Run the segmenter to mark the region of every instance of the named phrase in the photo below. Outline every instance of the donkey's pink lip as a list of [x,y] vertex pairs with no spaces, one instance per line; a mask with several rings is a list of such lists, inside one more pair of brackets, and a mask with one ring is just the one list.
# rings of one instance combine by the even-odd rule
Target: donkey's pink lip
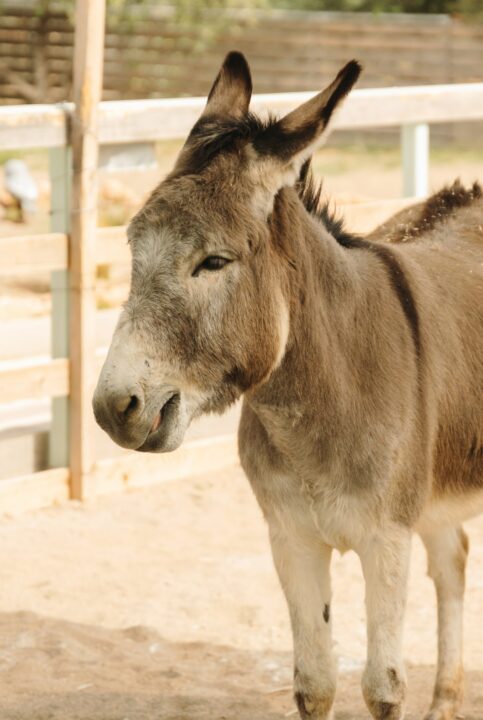
[[160,410],[156,415],[151,426],[148,435],[148,438],[158,431],[160,427],[166,418],[167,414],[170,412],[170,408],[175,404],[176,399],[179,398],[179,394],[175,392],[175,393],[169,395],[168,398],[164,403]]
[[164,403],[152,423],[143,443],[135,449],[142,452],[165,452],[173,450],[177,448],[181,442],[184,432],[180,431],[179,405],[181,401],[179,392],[175,391],[167,396],[168,398]]
[[161,423],[161,414],[162,413],[158,412],[151,426],[150,430],[150,434],[156,432],[156,431],[159,427]]

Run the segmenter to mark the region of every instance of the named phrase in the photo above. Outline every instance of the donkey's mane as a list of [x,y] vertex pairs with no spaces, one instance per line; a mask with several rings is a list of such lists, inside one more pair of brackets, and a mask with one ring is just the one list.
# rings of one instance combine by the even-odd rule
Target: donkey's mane
[[323,187],[323,182],[315,180],[311,167],[311,162],[309,158],[302,167],[296,188],[303,205],[308,212],[322,222],[328,231],[336,240],[340,244],[346,247],[353,247],[361,239],[358,235],[347,231],[344,226],[344,220],[337,215],[336,211],[330,208],[330,204],[328,200],[322,199]]
[[[452,184],[444,187],[418,206],[412,206],[406,211],[401,211],[401,219],[409,212],[408,221],[399,223],[387,231],[385,239],[393,243],[404,242],[414,240],[426,234],[461,208],[469,207],[472,203],[483,198],[483,190],[477,181],[468,189],[463,186],[459,179]],[[337,242],[345,247],[359,247],[370,244],[363,240],[361,236],[347,231],[344,226],[344,220],[336,215],[336,211],[331,209],[329,201],[323,198],[323,182],[315,180],[308,160],[302,167],[297,187],[299,196],[308,212],[319,219],[333,236]],[[387,224],[393,224],[394,219],[390,219]],[[387,227],[385,222],[380,228]]]
[[408,226],[400,233],[402,240],[414,239],[432,230],[434,227],[443,222],[458,209],[470,206],[473,202],[482,198],[483,196],[482,188],[476,180],[469,189],[465,188],[458,178],[452,185],[445,186],[439,191],[431,196],[421,205],[420,212]]

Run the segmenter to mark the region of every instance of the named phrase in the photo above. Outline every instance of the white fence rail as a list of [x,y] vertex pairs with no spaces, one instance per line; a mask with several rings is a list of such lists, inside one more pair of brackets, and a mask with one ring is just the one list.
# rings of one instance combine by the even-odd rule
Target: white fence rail
[[[419,86],[354,90],[349,96],[333,122],[333,128],[341,130],[398,126],[417,123],[440,123],[483,120],[483,82],[454,85]],[[199,116],[205,103],[205,98],[178,98],[171,99],[100,102],[99,130],[99,143],[104,144],[175,139],[184,137]],[[59,105],[29,105],[0,108],[0,149],[60,147],[66,145],[68,120],[72,106],[68,103]],[[287,112],[314,95],[309,92],[254,95],[251,107],[256,112],[272,111],[279,114]]]
[[[483,82],[466,84],[354,90],[334,120],[332,126],[334,130],[349,130],[397,126],[402,128],[403,193],[408,196],[423,196],[427,190],[427,172],[429,132],[425,127],[431,124],[465,121],[483,121]],[[172,99],[102,102],[100,106],[98,142],[102,145],[151,143],[159,140],[180,139],[186,135],[200,114],[205,102],[205,98],[180,98]],[[34,105],[0,108],[0,149],[51,148],[63,148],[67,145],[69,122],[72,111],[71,103],[55,106]],[[279,114],[286,113],[309,98],[313,92],[254,95],[252,109],[262,114],[270,110]]]

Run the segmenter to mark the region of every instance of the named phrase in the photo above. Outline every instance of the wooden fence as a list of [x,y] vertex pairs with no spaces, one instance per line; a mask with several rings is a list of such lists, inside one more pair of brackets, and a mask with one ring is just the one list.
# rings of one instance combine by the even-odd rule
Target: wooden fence
[[[0,149],[47,148],[49,152],[52,189],[52,232],[45,235],[0,238],[0,264],[4,273],[39,266],[52,270],[53,314],[53,340],[52,359],[0,365],[0,380],[3,402],[49,396],[54,398],[53,412],[51,469],[41,472],[0,482],[0,508],[5,511],[42,506],[69,497],[81,498],[91,494],[141,484],[164,477],[179,477],[203,467],[217,468],[232,462],[236,452],[234,438],[219,438],[217,448],[210,442],[197,441],[169,455],[157,456],[127,455],[117,459],[95,462],[91,454],[79,458],[92,435],[93,421],[90,405],[92,385],[102,360],[96,353],[90,332],[94,325],[93,282],[96,264],[130,262],[123,228],[98,229],[89,234],[92,227],[96,170],[97,144],[109,145],[113,153],[130,145],[183,137],[201,113],[205,100],[200,98],[100,103],[95,125],[78,113],[82,101],[79,96],[77,106],[19,106],[0,109]],[[406,194],[419,197],[426,193],[429,123],[483,120],[483,83],[440,86],[357,90],[352,93],[335,119],[334,126],[340,129],[401,126],[402,158]],[[282,114],[308,98],[307,92],[254,96],[252,109],[263,114],[267,108]],[[77,203],[74,216],[84,217],[85,227],[68,222],[73,215],[69,207],[73,164],[78,177],[90,179],[82,193],[74,192]],[[75,130],[76,122],[81,134],[89,133],[92,148],[86,153]],[[384,213],[388,215],[401,206],[400,201],[385,204]]]
[[[442,15],[414,15],[272,11],[231,12],[221,16],[204,18],[212,32],[207,36],[204,27],[180,20],[172,10],[154,5],[132,14],[123,20],[110,11],[105,38],[103,99],[190,96],[206,94],[223,55],[234,47],[246,53],[253,69],[256,93],[316,90],[349,59],[356,56],[365,67],[359,86],[372,87],[474,82],[480,81],[483,64],[483,23],[468,23]],[[25,102],[56,102],[71,100],[74,31],[72,21],[51,2],[49,12],[41,15],[34,0],[3,0],[0,16],[0,98],[2,104]]]

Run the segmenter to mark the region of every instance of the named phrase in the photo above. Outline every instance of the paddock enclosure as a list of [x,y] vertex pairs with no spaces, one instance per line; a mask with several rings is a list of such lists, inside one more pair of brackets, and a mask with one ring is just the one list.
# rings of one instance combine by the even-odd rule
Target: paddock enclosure
[[[92,393],[106,350],[95,343],[96,306],[94,294],[97,267],[130,264],[125,227],[97,227],[96,190],[100,171],[110,163],[129,168],[155,156],[156,142],[182,140],[201,113],[205,97],[100,101],[104,3],[100,0],[77,2],[72,103],[0,106],[0,154],[37,149],[48,152],[51,202],[49,233],[0,236],[0,275],[51,272],[51,353],[47,356],[0,361],[1,406],[48,398],[52,408],[48,469],[0,480],[0,545],[3,557],[0,607],[0,720],[204,720],[278,720],[296,715],[291,698],[291,644],[286,607],[270,559],[265,527],[237,460],[235,417],[215,422],[207,437],[192,437],[179,450],[162,456],[123,452],[101,460],[96,453],[95,426],[91,410]],[[480,130],[483,126],[483,82],[355,89],[333,122],[334,130],[395,129],[400,133],[401,198],[339,206],[353,228],[364,233],[428,192],[430,129],[462,121]],[[365,649],[362,577],[354,557],[345,556],[334,561],[334,631],[341,663],[336,720],[356,720],[363,707],[359,684]],[[406,654],[409,664],[409,720],[419,719],[428,706],[435,658],[435,605],[421,545],[417,541],[413,553],[413,574],[406,625]],[[477,519],[468,524],[471,542],[466,609],[467,720],[483,720],[483,640],[480,621],[483,602],[483,523]],[[254,95],[251,107],[255,112],[284,114],[313,95],[305,91]],[[314,79],[314,92],[330,77]]]

